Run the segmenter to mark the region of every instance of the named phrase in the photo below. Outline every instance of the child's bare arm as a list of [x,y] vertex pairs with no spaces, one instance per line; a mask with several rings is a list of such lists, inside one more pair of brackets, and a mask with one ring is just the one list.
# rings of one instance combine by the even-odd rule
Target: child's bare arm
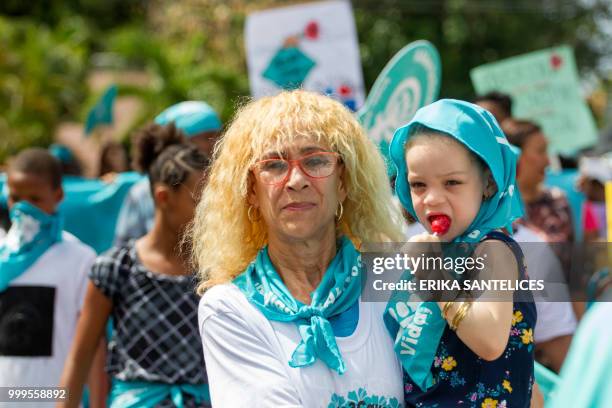
[[[473,352],[483,359],[489,361],[495,360],[501,356],[506,347],[510,331],[513,312],[513,300],[511,291],[485,291],[481,298],[495,301],[477,300],[473,301],[467,313],[457,328],[457,335]],[[506,244],[499,241],[487,241],[478,246],[474,256],[485,257],[485,269],[477,278],[483,280],[494,279],[515,281],[518,277],[518,266],[514,254]],[[455,302],[446,313],[446,319],[450,324],[461,306],[461,302]],[[446,302],[438,302],[442,310]]]
[[[474,300],[469,310],[458,326],[457,335],[473,352],[483,359],[490,361],[497,359],[502,354],[506,347],[510,331],[513,312],[513,293],[509,291],[485,291],[480,298],[496,301]],[[478,275],[478,279],[483,280],[495,279],[502,280],[516,280],[518,276],[518,266],[515,256],[506,243],[495,240],[488,240],[478,245],[473,256],[484,258],[485,269]],[[427,233],[423,233],[411,238],[409,242],[428,243],[439,245],[440,239],[436,236]],[[450,326],[462,302],[453,302],[452,306],[447,311],[445,317]],[[437,302],[442,311],[446,302]]]
[[83,308],[77,326],[75,337],[65,364],[60,384],[68,389],[69,399],[65,402],[58,404],[58,407],[66,408],[71,407],[78,407],[80,402],[84,383],[87,379],[94,356],[107,322],[112,306],[112,301],[101,292],[89,281]]

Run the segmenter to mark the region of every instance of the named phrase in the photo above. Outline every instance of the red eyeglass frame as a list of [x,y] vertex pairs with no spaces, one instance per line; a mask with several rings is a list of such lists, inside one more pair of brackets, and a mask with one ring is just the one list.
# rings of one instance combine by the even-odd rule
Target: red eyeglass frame
[[[256,174],[255,168],[262,163],[281,160],[289,163],[289,167],[286,175],[281,181],[274,183],[263,183],[269,185],[280,185],[285,183],[289,179],[291,172],[294,167],[299,167],[303,174],[308,177],[314,179],[321,179],[329,177],[335,173],[338,165],[343,163],[340,154],[335,152],[320,151],[307,154],[297,159],[288,159],[278,158],[266,159],[258,161],[253,164],[249,170]],[[318,176],[312,176],[301,166],[300,161],[308,157],[316,155],[332,155],[336,157],[336,161],[334,169],[329,175],[317,177]]]

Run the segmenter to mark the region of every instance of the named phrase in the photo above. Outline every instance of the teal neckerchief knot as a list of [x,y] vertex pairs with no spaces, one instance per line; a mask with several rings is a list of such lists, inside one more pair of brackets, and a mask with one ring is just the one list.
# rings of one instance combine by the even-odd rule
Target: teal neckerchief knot
[[[522,204],[516,185],[516,166],[517,156],[493,116],[483,108],[467,102],[449,99],[442,99],[418,110],[412,120],[406,125],[396,130],[390,146],[390,155],[397,170],[396,193],[402,205],[414,218],[418,219],[413,207],[407,176],[407,168],[405,160],[405,145],[413,135],[412,129],[416,126],[423,126],[445,134],[462,144],[474,155],[482,160],[490,170],[498,190],[493,196],[482,202],[478,213],[466,231],[454,239],[452,243],[478,243],[492,231],[503,228],[512,231],[512,222],[523,215]],[[404,369],[415,384],[425,391],[436,383],[431,370],[438,346],[446,326],[446,322],[436,302],[423,302],[406,292],[395,292],[391,297],[384,316],[385,325],[395,341],[394,347]],[[451,257],[461,255],[463,248],[455,247],[450,252]],[[407,270],[400,279],[411,279],[412,275]]]
[[317,307],[305,306],[301,311],[300,313],[306,316],[323,316],[323,311]]
[[10,211],[10,217],[12,225],[4,239],[0,244],[0,292],[6,290],[11,282],[27,270],[53,245],[62,240],[62,218],[57,214],[47,214],[38,208],[25,201],[20,201],[13,206]]
[[294,368],[307,366],[313,364],[317,358],[339,374],[343,374],[346,369],[331,325],[328,319],[349,309],[359,298],[361,287],[361,275],[362,271],[361,256],[348,238],[342,237],[339,242],[339,250],[327,269],[319,285],[311,296],[311,305],[306,305],[294,298],[288,290],[270,260],[267,246],[259,251],[256,258],[242,274],[235,278],[234,283],[244,294],[250,302],[260,310],[266,318],[273,321],[290,322],[297,324],[301,339],[288,364]]

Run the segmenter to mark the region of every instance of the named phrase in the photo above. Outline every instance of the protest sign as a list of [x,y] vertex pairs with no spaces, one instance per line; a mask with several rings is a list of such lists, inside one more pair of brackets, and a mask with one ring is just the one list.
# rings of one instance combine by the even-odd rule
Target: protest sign
[[363,107],[357,115],[368,135],[379,147],[385,159],[389,176],[395,174],[395,168],[391,163],[388,151],[390,142],[396,129],[407,123],[419,108],[433,102],[437,99],[440,87],[441,77],[441,67],[439,53],[433,45],[426,41],[417,41],[403,47],[387,64],[381,72],[374,84]]
[[575,154],[578,150],[594,145],[597,141],[597,129],[592,116],[580,93],[579,81],[572,49],[566,45],[527,54],[480,66],[471,70],[470,75],[477,94],[482,94],[492,91],[498,91],[509,94],[513,99],[513,117],[531,120],[541,125],[550,143],[550,150],[554,153]]
[[248,16],[245,28],[245,41],[251,93],[256,98],[277,93],[284,89],[292,89],[301,88],[329,95],[339,100],[352,110],[357,110],[364,102],[364,88],[356,30],[351,6],[348,1],[326,1],[265,10],[253,13]]

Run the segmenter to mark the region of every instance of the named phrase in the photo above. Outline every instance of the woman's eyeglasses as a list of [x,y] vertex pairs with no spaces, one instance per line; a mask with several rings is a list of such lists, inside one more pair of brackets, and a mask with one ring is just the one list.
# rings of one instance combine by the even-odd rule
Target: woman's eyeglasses
[[306,155],[298,159],[290,160],[278,158],[261,160],[255,163],[252,167],[262,183],[273,185],[285,183],[289,177],[291,168],[297,165],[305,175],[311,178],[325,178],[332,175],[340,162],[340,157],[338,153],[330,152],[319,152]]

